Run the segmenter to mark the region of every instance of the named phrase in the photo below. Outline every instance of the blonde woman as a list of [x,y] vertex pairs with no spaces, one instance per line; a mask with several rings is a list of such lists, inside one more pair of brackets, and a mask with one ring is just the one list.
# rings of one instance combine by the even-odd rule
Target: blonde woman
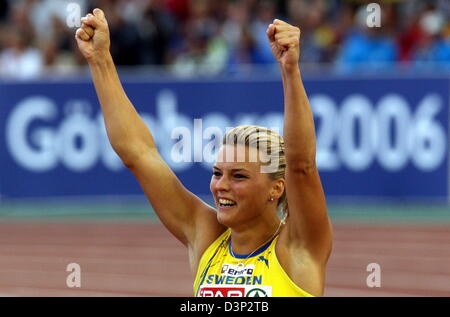
[[[122,87],[109,51],[110,42],[107,20],[102,10],[96,9],[82,19],[82,25],[76,32],[75,36],[80,50],[88,62],[104,116],[109,139],[113,147],[124,163],[134,174],[160,219],[169,231],[188,248],[190,264],[194,277],[194,295],[199,296],[322,296],[324,291],[326,265],[331,251],[332,232],[323,191],[315,161],[316,148],[313,118],[302,82],[298,65],[300,30],[278,19],[268,26],[267,35],[272,51],[280,66],[285,100],[284,141],[277,133],[261,127],[251,126],[236,127],[225,136],[213,169],[210,186],[217,208],[211,207],[185,188],[165,163],[158,152],[151,133],[130,102]],[[283,217],[279,217],[279,209],[283,210]]]

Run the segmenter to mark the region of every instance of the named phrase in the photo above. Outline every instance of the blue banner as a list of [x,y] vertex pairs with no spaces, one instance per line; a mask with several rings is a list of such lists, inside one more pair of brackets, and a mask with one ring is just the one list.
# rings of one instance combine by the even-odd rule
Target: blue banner
[[[317,161],[326,195],[330,197],[393,199],[448,199],[449,78],[341,78],[305,79],[305,85],[315,117],[317,142]],[[125,169],[109,145],[95,91],[91,82],[87,80],[78,82],[40,83],[0,83],[0,161],[1,165],[0,194],[3,198],[12,198],[121,195],[133,195],[143,193],[130,172]],[[214,139],[228,128],[241,124],[257,124],[282,131],[283,113],[283,94],[280,78],[269,80],[254,80],[174,81],[148,82],[127,80],[124,84],[127,94],[152,131],[161,154],[186,187],[197,194],[208,194],[214,153],[210,150]],[[191,147],[179,147],[189,143]]]

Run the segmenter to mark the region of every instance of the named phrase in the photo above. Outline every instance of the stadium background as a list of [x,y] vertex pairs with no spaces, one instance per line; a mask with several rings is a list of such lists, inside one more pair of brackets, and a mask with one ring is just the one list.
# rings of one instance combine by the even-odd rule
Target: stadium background
[[[449,1],[381,1],[381,28],[367,28],[367,2],[359,1],[254,0],[232,1],[175,0],[105,1],[0,0],[0,296],[191,296],[193,279],[188,267],[187,252],[160,224],[130,173],[126,171],[108,145],[91,79],[73,40],[75,28],[69,26],[79,7],[81,15],[96,7],[104,8],[111,28],[112,52],[128,95],[151,128],[163,156],[188,188],[209,202],[210,155],[203,150],[210,140],[206,134],[209,126],[224,129],[245,122],[281,128],[282,92],[279,74],[265,40],[264,29],[276,16],[302,28],[301,64],[304,80],[316,121],[318,144],[317,158],[334,228],[334,247],[327,273],[326,296],[450,296],[449,124],[450,52]],[[177,126],[191,132],[192,153],[173,153],[174,144],[187,139],[170,135]],[[68,263],[78,263],[81,268],[81,288],[67,288]],[[369,288],[366,282],[370,262],[381,266],[381,287]]]

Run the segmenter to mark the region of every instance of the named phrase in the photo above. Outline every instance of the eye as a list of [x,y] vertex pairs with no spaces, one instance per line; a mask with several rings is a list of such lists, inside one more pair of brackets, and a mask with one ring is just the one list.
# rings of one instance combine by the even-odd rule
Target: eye
[[220,172],[216,171],[214,171],[213,174],[215,177],[220,177],[222,174]]
[[246,178],[248,177],[242,174],[235,174],[234,177],[237,178],[241,178],[239,179]]

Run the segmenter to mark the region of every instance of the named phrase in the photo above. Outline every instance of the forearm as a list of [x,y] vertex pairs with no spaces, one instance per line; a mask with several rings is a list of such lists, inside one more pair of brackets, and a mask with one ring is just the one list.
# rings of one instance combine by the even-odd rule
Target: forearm
[[299,169],[303,172],[310,170],[311,167],[315,167],[316,143],[313,116],[305,90],[302,81],[299,66],[288,68],[281,68],[284,93],[284,132],[286,159],[289,167]]
[[108,53],[105,57],[94,62],[89,62],[89,65],[97,95],[100,103],[104,118],[107,132],[110,142],[117,154],[124,160],[131,160],[141,152],[145,148],[156,148],[153,138],[149,130],[126,95],[121,84],[111,55]]

